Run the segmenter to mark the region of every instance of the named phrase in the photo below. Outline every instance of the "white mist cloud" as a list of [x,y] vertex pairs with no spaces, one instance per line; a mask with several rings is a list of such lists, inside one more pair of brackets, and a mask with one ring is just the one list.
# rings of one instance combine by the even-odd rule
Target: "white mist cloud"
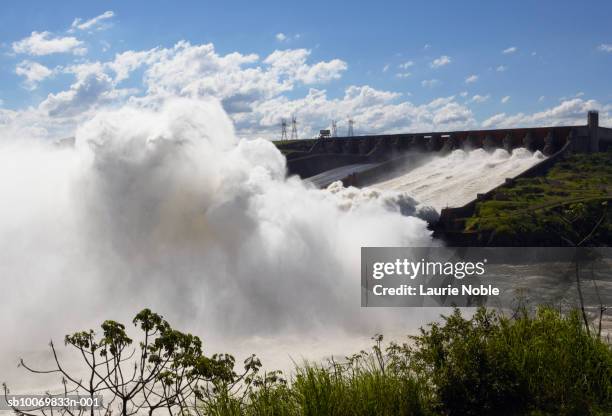
[[505,96],[501,98],[500,102],[503,104],[508,103],[511,97],[509,96]]
[[[358,282],[360,246],[430,245],[432,241],[424,221],[415,216],[427,212],[405,193],[336,188],[329,191],[315,189],[296,178],[285,179],[285,159],[272,143],[264,140],[237,140],[231,121],[216,99],[169,99],[158,110],[129,105],[114,111],[101,111],[77,128],[75,148],[58,148],[46,142],[11,140],[0,141],[0,189],[4,203],[0,205],[0,273],[4,284],[11,287],[11,296],[0,303],[0,313],[4,336],[12,342],[0,345],[0,355],[7,357],[11,347],[25,352],[44,347],[49,338],[89,327],[104,318],[125,321],[143,306],[160,312],[176,325],[207,337],[216,334],[226,339],[225,349],[237,337],[241,343],[253,336],[277,338],[284,335],[316,336],[322,329],[360,336],[405,321],[404,311],[364,310],[355,301],[360,295]],[[25,326],[13,316],[30,316],[31,325]]]
[[502,54],[512,54],[516,52],[517,52],[518,48],[514,46],[510,47],[509,47],[503,50],[502,49]]
[[71,53],[77,55],[83,55],[88,51],[84,45],[83,42],[72,36],[64,37],[54,37],[51,33],[46,31],[42,32],[33,31],[29,37],[17,41],[12,44],[12,48],[15,53],[39,56],[61,53]]
[[465,83],[467,84],[474,83],[479,79],[479,76],[475,74],[469,76],[465,79]]

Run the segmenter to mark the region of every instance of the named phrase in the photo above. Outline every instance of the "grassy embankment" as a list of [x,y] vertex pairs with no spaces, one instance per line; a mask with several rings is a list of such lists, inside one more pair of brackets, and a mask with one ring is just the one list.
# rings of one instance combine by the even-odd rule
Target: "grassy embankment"
[[612,241],[612,220],[608,212],[609,202],[612,198],[612,153],[578,154],[558,163],[544,177],[517,179],[514,184],[501,187],[494,194],[492,199],[478,203],[474,215],[466,220],[465,232],[478,232],[487,237],[490,243],[548,243],[564,245],[576,245],[584,240],[583,244],[592,245],[609,245]]
[[258,378],[244,402],[226,397],[211,403],[204,413],[224,415],[512,415],[597,415],[612,414],[612,350],[609,344],[586,332],[577,313],[562,315],[553,309],[541,308],[531,317],[525,311],[510,319],[482,308],[472,319],[464,319],[458,311],[425,329],[406,344],[391,343],[386,349],[381,346],[382,337],[375,337],[376,342],[372,350],[354,355],[342,363],[333,362],[328,365],[307,365],[299,367],[290,381],[283,380],[281,375],[274,373]]

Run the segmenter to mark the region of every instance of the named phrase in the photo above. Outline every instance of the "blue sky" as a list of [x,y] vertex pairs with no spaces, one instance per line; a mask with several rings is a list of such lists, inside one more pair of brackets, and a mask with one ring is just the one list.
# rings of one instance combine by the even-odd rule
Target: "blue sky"
[[[610,1],[594,1],[587,5],[572,1],[537,1],[321,2],[94,1],[3,2],[0,8],[0,99],[4,131],[25,133],[23,127],[33,123],[40,128],[36,134],[65,134],[101,108],[123,105],[135,96],[140,104],[169,95],[215,96],[222,101],[243,135],[274,136],[280,118],[296,112],[302,135],[310,135],[333,119],[355,118],[358,132],[494,127],[516,124],[582,124],[585,110],[598,108],[607,124],[612,100],[612,30],[609,23],[612,7]],[[147,63],[129,66],[127,76],[117,77],[116,56],[128,52]],[[228,69],[223,58],[237,52],[242,57],[256,55]],[[172,59],[185,65],[198,64],[178,81]],[[275,51],[292,51],[269,61],[265,60]],[[214,54],[197,49],[198,45],[212,45]],[[179,51],[171,51],[178,42],[190,43]]]

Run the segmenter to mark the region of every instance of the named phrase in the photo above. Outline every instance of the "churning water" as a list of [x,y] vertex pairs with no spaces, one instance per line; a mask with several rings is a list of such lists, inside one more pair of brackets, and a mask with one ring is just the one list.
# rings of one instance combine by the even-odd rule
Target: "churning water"
[[157,109],[125,108],[100,114],[77,129],[75,148],[61,148],[48,143],[12,138],[0,138],[0,274],[3,288],[0,303],[0,320],[3,341],[0,345],[0,374],[15,387],[34,385],[13,368],[18,356],[37,360],[51,337],[60,345],[64,334],[96,326],[106,318],[126,322],[144,306],[160,313],[179,328],[200,335],[208,352],[258,353],[268,367],[286,367],[289,359],[358,351],[378,331],[406,333],[439,315],[437,310],[360,309],[359,260],[361,246],[434,245],[424,219],[433,214],[429,204],[438,207],[470,196],[525,168],[534,156],[456,152],[379,186],[384,190],[343,188],[336,184],[324,191],[295,178],[285,178],[285,160],[272,143],[264,140],[237,141],[231,121],[218,103],[176,99]]

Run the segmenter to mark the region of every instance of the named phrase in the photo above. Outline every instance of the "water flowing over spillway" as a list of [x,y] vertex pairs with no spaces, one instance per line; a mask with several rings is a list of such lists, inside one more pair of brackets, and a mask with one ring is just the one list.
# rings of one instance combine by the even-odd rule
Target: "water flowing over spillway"
[[371,185],[372,188],[402,192],[407,193],[421,203],[432,206],[438,210],[447,207],[456,207],[464,205],[474,199],[477,193],[484,193],[503,183],[506,178],[512,178],[523,172],[543,159],[542,153],[538,151],[532,153],[522,147],[513,150],[511,154],[502,149],[497,149],[491,154],[480,148],[472,151],[456,150],[446,156],[435,156],[428,162],[414,169],[407,168],[407,172],[400,172],[392,178]]

